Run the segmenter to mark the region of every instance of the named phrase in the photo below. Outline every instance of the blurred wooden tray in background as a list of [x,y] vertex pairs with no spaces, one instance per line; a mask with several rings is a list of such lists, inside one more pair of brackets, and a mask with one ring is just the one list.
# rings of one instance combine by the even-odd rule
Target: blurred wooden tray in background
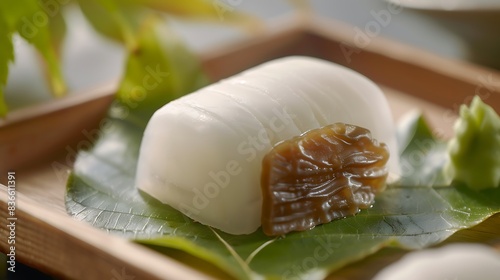
[[[66,180],[77,143],[85,138],[81,131],[96,129],[112,100],[117,83],[111,83],[84,93],[76,94],[68,98],[12,112],[6,120],[0,120],[0,182],[5,184],[8,169],[16,172],[17,190],[16,256],[17,260],[46,272],[66,278],[85,279],[110,279],[125,275],[133,276],[137,279],[191,279],[222,276],[221,272],[206,264],[181,254],[175,254],[176,260],[162,255],[121,238],[109,235],[88,225],[74,220],[65,213],[64,198]],[[291,55],[304,55],[322,58],[347,66],[367,76],[381,86],[387,96],[396,120],[408,110],[421,109],[438,135],[449,138],[459,105],[470,101],[474,95],[479,95],[500,113],[500,73],[458,61],[452,61],[399,43],[376,37],[372,38],[368,45],[357,46],[352,27],[328,20],[317,19],[309,22],[286,22],[274,31],[256,36],[250,40],[201,54],[203,65],[210,77],[215,81],[271,59]],[[348,266],[330,277],[332,279],[369,279],[380,269],[403,254],[401,250],[385,249],[378,255]],[[450,239],[454,241],[472,241],[500,245],[500,215],[496,215],[477,227],[457,233]],[[6,187],[1,185],[0,210],[2,221],[6,220]],[[7,229],[1,227],[0,247],[2,252],[7,252]]]

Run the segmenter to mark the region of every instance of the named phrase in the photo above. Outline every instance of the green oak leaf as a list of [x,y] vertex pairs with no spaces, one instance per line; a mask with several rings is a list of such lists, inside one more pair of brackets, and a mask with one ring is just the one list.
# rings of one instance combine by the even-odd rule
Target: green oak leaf
[[140,143],[145,123],[136,121],[135,111],[131,111],[124,117],[118,113],[125,104],[117,102],[110,111],[106,127],[92,149],[80,152],[69,180],[67,189],[66,204],[68,213],[76,219],[87,222],[112,234],[124,237],[153,248],[172,248],[186,252],[211,263],[238,279],[321,279],[333,271],[349,263],[363,258],[387,246],[416,249],[434,245],[444,240],[458,230],[470,227],[479,223],[500,210],[500,189],[493,189],[477,192],[460,185],[452,186],[435,185],[432,180],[439,180],[445,161],[425,167],[433,158],[442,158],[446,153],[446,145],[434,139],[429,128],[421,116],[415,115],[402,124],[398,132],[402,148],[401,161],[406,163],[412,168],[404,176],[400,183],[391,186],[377,197],[374,207],[361,211],[358,215],[318,226],[308,231],[292,233],[276,238],[265,236],[260,229],[249,235],[230,235],[193,221],[171,207],[164,205],[135,188],[134,180]]

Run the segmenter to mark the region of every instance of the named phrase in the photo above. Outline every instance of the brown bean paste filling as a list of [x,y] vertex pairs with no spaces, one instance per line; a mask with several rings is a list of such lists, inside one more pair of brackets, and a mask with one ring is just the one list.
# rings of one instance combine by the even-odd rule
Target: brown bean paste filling
[[282,235],[292,231],[301,231],[313,228],[314,226],[356,214],[362,209],[369,208],[374,202],[375,195],[385,188],[388,171],[386,165],[389,158],[389,152],[387,146],[372,139],[370,131],[364,128],[352,125],[340,123],[335,124],[309,131],[299,136],[276,144],[273,148],[263,159],[261,178],[261,185],[263,196],[262,216],[261,220],[264,233],[271,236]]

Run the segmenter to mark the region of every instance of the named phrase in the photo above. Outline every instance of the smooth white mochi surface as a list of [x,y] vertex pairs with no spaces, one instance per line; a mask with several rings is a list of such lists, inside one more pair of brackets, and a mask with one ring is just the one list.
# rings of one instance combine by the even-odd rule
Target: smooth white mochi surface
[[342,66],[315,58],[303,57],[288,57],[268,62],[206,87],[169,103],[158,110],[148,123],[142,141],[136,179],[136,186],[162,202],[171,206],[199,222],[232,234],[248,234],[254,232],[261,224],[262,194],[260,184],[262,159],[277,142],[297,136],[309,130],[338,122],[342,122],[368,128],[375,139],[388,145],[390,150],[389,170],[393,174],[400,174],[394,124],[385,96],[375,84],[360,74]]

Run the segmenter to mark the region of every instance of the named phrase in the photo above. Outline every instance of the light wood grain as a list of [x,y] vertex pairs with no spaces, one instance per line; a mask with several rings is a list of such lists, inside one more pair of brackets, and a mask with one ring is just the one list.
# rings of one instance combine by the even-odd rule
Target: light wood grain
[[104,116],[107,109],[113,100],[113,94],[116,88],[117,82],[110,83],[100,86],[83,93],[75,93],[65,98],[55,100],[51,102],[20,109],[9,113],[5,119],[0,119],[0,153],[2,160],[0,164],[0,174],[4,174],[8,170],[14,170],[31,165],[35,165],[43,161],[49,160],[64,151],[64,147],[74,145],[82,138],[81,132],[85,129],[96,127]]
[[[17,178],[17,211],[18,223],[16,229],[18,241],[16,248],[18,260],[40,269],[66,278],[85,279],[111,279],[123,271],[137,279],[194,279],[207,277],[228,278],[212,266],[178,252],[171,251],[173,257],[186,263],[181,263],[123,239],[106,234],[85,224],[72,220],[66,213],[64,207],[64,196],[67,173],[72,163],[67,147],[74,149],[77,142],[83,139],[82,131],[96,128],[111,101],[116,84],[111,83],[105,87],[92,91],[85,97],[58,101],[51,104],[21,111],[0,122],[0,182],[5,183],[6,170],[15,170]],[[203,66],[215,81],[270,59],[290,55],[308,55],[327,59],[345,65],[365,74],[380,85],[387,96],[395,119],[414,109],[422,110],[440,137],[447,138],[452,135],[451,126],[456,117],[458,105],[468,101],[478,91],[487,97],[486,101],[500,112],[500,73],[461,62],[448,60],[410,47],[381,38],[374,38],[369,45],[355,53],[347,60],[341,49],[346,46],[356,47],[350,27],[337,22],[317,20],[306,23],[300,22],[285,23],[274,32],[260,35],[251,40],[202,54]],[[381,253],[350,265],[330,276],[331,279],[368,279],[381,268],[403,255],[405,251],[385,248]],[[496,246],[500,233],[500,216],[496,215],[477,227],[452,236],[451,241],[485,242]],[[6,191],[2,185],[0,198],[1,220],[5,221]],[[7,249],[6,230],[1,228],[0,248],[4,253]]]
[[[60,198],[56,205],[41,204],[19,191],[17,195],[16,228],[16,239],[15,252],[19,260],[28,265],[41,268],[45,271],[57,276],[74,279],[112,279],[124,274],[139,279],[207,279],[207,275],[198,272],[146,248],[124,239],[111,236],[88,225],[71,219],[62,211],[53,211],[55,207],[59,210],[62,203]],[[0,232],[2,236],[1,247],[3,252],[7,252],[6,238],[7,234],[6,228],[2,227]],[[1,211],[0,218],[4,222],[7,218],[6,211]],[[6,195],[5,185],[0,188],[2,196]],[[6,204],[3,199],[0,203],[1,209],[6,209]],[[37,199],[44,199],[39,195]]]

